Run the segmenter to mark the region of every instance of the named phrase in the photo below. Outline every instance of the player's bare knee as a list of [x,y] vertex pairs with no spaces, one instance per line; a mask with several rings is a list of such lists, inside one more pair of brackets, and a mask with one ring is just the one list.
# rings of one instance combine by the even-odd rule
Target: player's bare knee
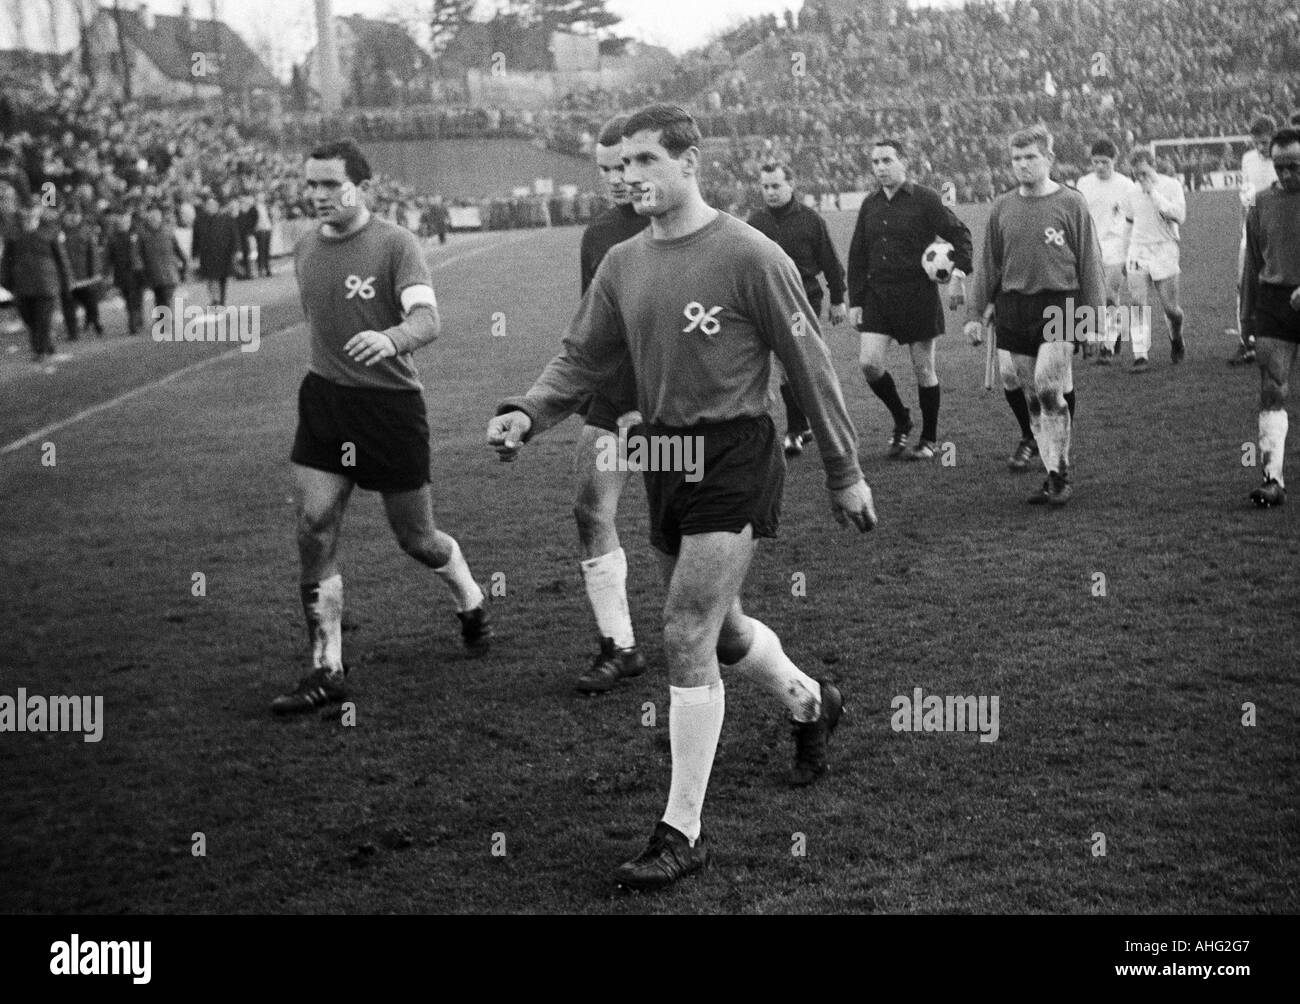
[[1067,407],[1063,393],[1057,388],[1045,388],[1038,391],[1036,396],[1042,411],[1051,414],[1058,414],[1066,411]]
[[1288,394],[1288,385],[1284,382],[1280,384],[1270,379],[1266,375],[1261,384],[1260,405],[1260,410],[1277,410],[1285,407]]
[[300,541],[306,539],[320,541],[327,540],[336,533],[340,514],[336,508],[331,508],[323,510],[300,508],[298,513],[297,530],[297,535]]

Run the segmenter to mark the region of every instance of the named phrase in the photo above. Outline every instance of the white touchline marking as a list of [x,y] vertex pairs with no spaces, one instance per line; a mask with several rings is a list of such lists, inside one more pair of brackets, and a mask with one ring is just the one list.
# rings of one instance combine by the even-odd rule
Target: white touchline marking
[[[133,389],[104,402],[89,407],[71,416],[41,428],[0,448],[0,456],[23,448],[40,439],[93,415],[117,406],[140,395],[195,372],[233,355],[242,354],[242,348],[236,347],[177,370],[152,382]],[[531,235],[532,231],[527,232],[501,241],[487,243],[440,261],[431,266],[431,271],[436,271],[479,254],[518,242]],[[281,330],[287,331],[301,326],[301,322]]]

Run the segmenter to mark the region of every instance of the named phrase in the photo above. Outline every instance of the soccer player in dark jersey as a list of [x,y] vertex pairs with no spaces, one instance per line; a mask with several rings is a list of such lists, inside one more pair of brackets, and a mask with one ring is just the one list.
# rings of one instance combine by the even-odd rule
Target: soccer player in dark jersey
[[1260,461],[1263,469],[1263,484],[1251,492],[1250,499],[1262,509],[1285,503],[1283,464],[1288,424],[1286,405],[1289,381],[1300,347],[1300,128],[1282,128],[1271,139],[1270,151],[1277,179],[1270,188],[1258,194],[1247,216],[1247,238],[1242,286],[1241,311],[1242,329],[1256,332],[1255,351],[1261,374],[1258,428]]
[[[970,274],[972,242],[969,230],[930,188],[907,180],[907,156],[899,140],[881,139],[874,144],[869,157],[880,189],[862,202],[848,255],[848,284],[851,322],[861,332],[860,366],[869,387],[889,409],[894,422],[887,456],[926,461],[935,457],[941,390],[935,367],[935,338],[945,332],[945,317],[936,284],[925,273],[921,260],[926,248],[939,236],[953,245],[955,267],[965,274]],[[885,355],[891,342],[908,346],[917,382],[922,421],[921,440],[909,451],[905,445],[913,425],[910,411],[902,402],[891,375],[885,368]]]
[[[582,554],[581,571],[600,637],[600,649],[590,668],[576,680],[576,689],[587,694],[609,691],[620,679],[639,675],[645,671],[645,659],[636,647],[626,590],[627,560],[616,530],[617,506],[631,473],[599,462],[611,437],[617,438],[620,423],[626,426],[640,420],[634,412],[623,416],[605,394],[597,392],[587,406],[575,460],[578,489],[574,509]],[[649,217],[637,213],[624,178],[620,149],[625,116],[616,116],[603,126],[596,144],[597,167],[612,206],[585,229],[580,246],[581,291],[585,296],[601,261],[611,247],[643,231],[649,224]]]
[[321,226],[303,237],[295,251],[295,270],[312,346],[309,370],[299,390],[297,431],[291,454],[299,499],[297,540],[301,562],[301,598],[312,646],[312,670],[293,691],[275,698],[271,707],[278,714],[305,712],[346,699],[342,641],[343,588],[336,553],[343,515],[353,487],[380,492],[388,520],[401,548],[444,580],[454,596],[464,644],[472,651],[486,650],[491,633],[483,592],[472,576],[456,541],[435,526],[430,492],[428,429],[422,387],[411,353],[436,339],[441,325],[430,274],[413,234],[371,213],[366,203],[371,168],[355,142],[345,140],[318,146],[305,162],[305,187]]
[[[1042,487],[1027,500],[1032,504],[1066,505],[1073,492],[1069,469],[1072,409],[1065,392],[1073,386],[1071,368],[1076,336],[1095,339],[1100,333],[1087,325],[1084,314],[1076,324],[1076,306],[1105,317],[1106,287],[1100,244],[1084,196],[1050,179],[1054,145],[1049,131],[1040,125],[1016,132],[1010,140],[1011,163],[1019,186],[995,200],[988,222],[975,278],[975,290],[965,331],[975,345],[982,341],[983,325],[996,318],[995,334],[1001,370],[1013,366],[1028,399],[1031,429],[1048,476]],[[1064,322],[1065,337],[1047,336],[1053,321]]]
[[821,453],[834,517],[865,531],[876,525],[871,496],[856,460],[856,436],[823,340],[797,334],[815,322],[798,272],[780,248],[737,219],[706,205],[699,192],[701,135],[691,115],[675,105],[654,105],[633,115],[623,129],[622,159],[637,211],[652,217],[651,229],[609,250],[565,338],[563,352],[549,364],[526,395],[504,401],[488,427],[488,441],[504,460],[513,460],[526,439],[556,425],[596,389],[612,387],[621,371],[633,376],[619,407],[635,403],[645,418],[648,448],[660,462],[649,464],[645,479],[651,512],[651,536],[666,582],[664,649],[669,671],[672,774],[666,810],[645,851],[613,872],[615,883],[640,890],[661,887],[705,866],[707,851],[701,832],[701,812],[723,719],[724,696],[720,665],[761,685],[782,701],[795,723],[795,784],[809,784],[826,771],[826,743],[841,714],[842,696],[830,682],[813,680],[793,665],[772,630],[744,614],[738,597],[758,538],[776,535],[785,459],[767,405],[773,353],[781,362],[799,404],[809,417]]
[[[748,223],[777,243],[796,265],[815,316],[820,318],[824,294],[817,275],[824,275],[830,295],[830,319],[833,326],[846,320],[844,271],[824,221],[817,211],[801,202],[794,194],[792,170],[788,164],[768,163],[760,168],[759,181],[765,205],[749,215]],[[787,431],[784,442],[785,454],[791,457],[799,455],[813,435],[787,384],[783,379],[781,389],[787,417]]]

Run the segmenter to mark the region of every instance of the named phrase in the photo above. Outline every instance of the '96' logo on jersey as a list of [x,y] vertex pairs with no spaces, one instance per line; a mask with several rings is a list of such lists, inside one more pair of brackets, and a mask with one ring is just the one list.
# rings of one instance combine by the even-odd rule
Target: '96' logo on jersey
[[1046,245],[1065,246],[1065,232],[1052,227],[1047,227],[1044,231],[1044,241]]
[[697,301],[692,301],[683,309],[683,314],[689,321],[688,325],[682,329],[682,333],[688,333],[698,330],[706,335],[716,335],[720,330],[720,323],[715,316],[723,310],[723,306],[716,306],[706,311],[702,304]]
[[351,299],[358,297],[364,300],[374,299],[375,293],[374,284],[376,277],[371,275],[363,280],[359,275],[348,275],[345,281],[346,299]]

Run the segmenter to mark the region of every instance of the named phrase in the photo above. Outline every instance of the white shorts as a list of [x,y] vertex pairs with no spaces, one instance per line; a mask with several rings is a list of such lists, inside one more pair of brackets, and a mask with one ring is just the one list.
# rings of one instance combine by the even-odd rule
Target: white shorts
[[1180,249],[1177,241],[1163,241],[1158,243],[1133,245],[1129,251],[1128,271],[1130,282],[1137,276],[1145,273],[1152,281],[1160,281],[1171,278],[1180,274]]

